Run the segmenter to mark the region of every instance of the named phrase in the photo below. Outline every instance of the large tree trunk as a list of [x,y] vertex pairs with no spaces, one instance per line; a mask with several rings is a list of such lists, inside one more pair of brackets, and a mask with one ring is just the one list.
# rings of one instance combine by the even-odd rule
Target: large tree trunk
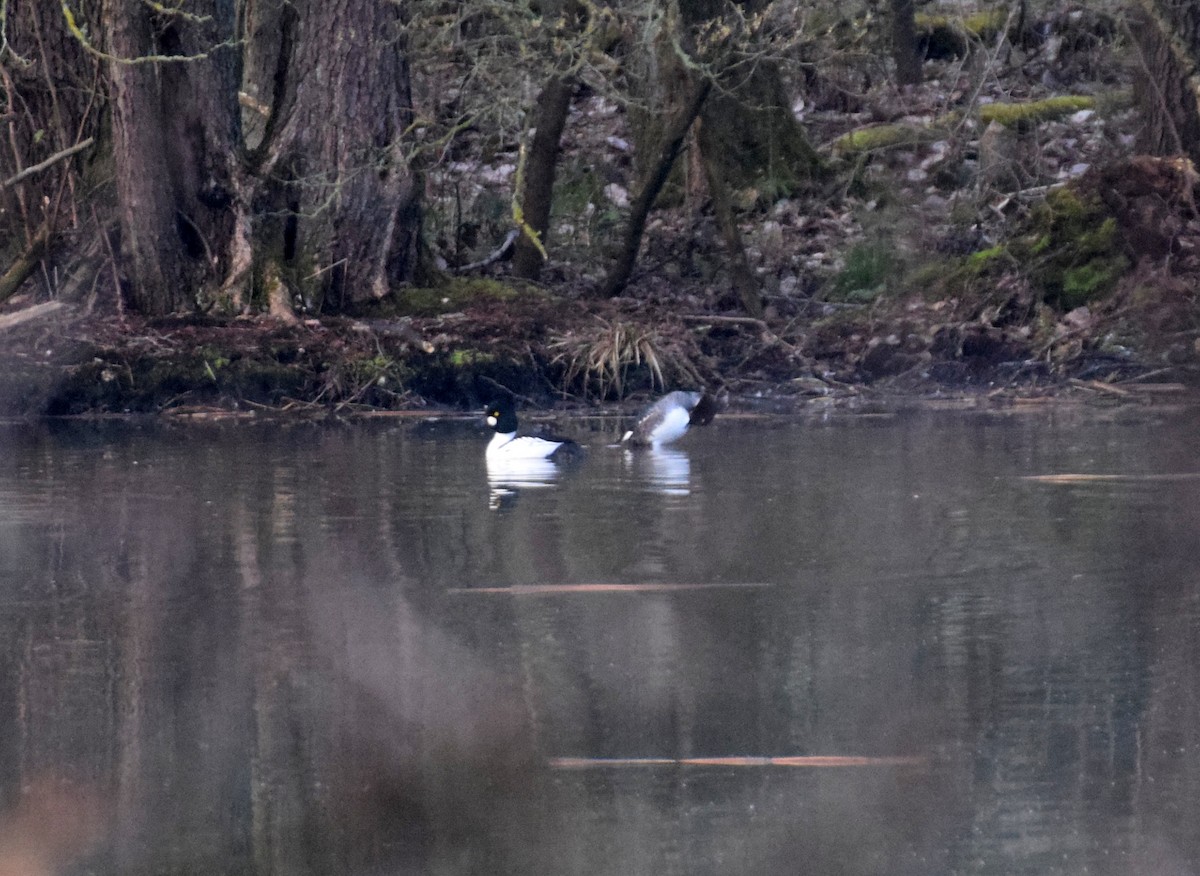
[[[778,64],[769,57],[747,57],[733,36],[728,44],[708,51],[717,57],[705,60],[717,80],[711,96],[703,108],[704,135],[713,139],[710,157],[718,159],[724,180],[734,189],[753,188],[767,197],[796,194],[821,174],[820,160],[791,109],[791,96],[787,93]],[[685,25],[705,28],[711,18],[728,14],[728,0],[681,0],[680,9]],[[749,19],[763,13],[770,4],[764,0],[737,0],[742,14]],[[739,28],[739,16],[727,17],[728,28]]]
[[242,139],[238,92],[242,77],[241,51],[234,45],[236,15],[235,0],[194,0],[187,7],[208,20],[165,27],[158,38],[165,51],[186,56],[204,56],[190,62],[165,64],[161,71],[169,166],[176,199],[177,222],[189,261],[187,275],[193,287],[190,292],[203,307],[213,305],[213,295],[222,289],[228,292],[242,266],[236,264],[239,252],[248,247],[241,165],[239,161]]
[[[236,222],[236,190],[234,158],[238,144],[237,86],[241,76],[237,53],[231,45],[234,17],[232,0],[206,0],[189,5],[189,15],[152,21],[153,11],[140,0],[104,0],[108,47],[117,60],[110,62],[117,197],[120,209],[125,277],[130,304],[146,314],[170,313],[190,303],[203,305],[228,272]],[[187,61],[143,63],[136,60],[151,55],[189,56],[204,55]]]
[[260,6],[254,14],[284,22],[280,29],[248,28],[259,39],[280,39],[279,52],[258,49],[258,57],[275,57],[272,86],[258,89],[272,95],[272,108],[258,152],[257,173],[269,192],[267,201],[284,209],[285,220],[263,247],[264,269],[274,264],[311,307],[339,310],[385,296],[393,284],[413,278],[416,268],[419,222],[418,187],[401,142],[412,119],[409,73],[405,55],[403,4],[378,0],[292,0],[281,13],[279,0]]
[[[278,288],[339,308],[388,293],[393,284],[413,277],[419,230],[418,189],[403,148],[412,118],[404,37],[404,4],[398,0],[190,0],[183,9],[136,0],[102,0],[85,8],[36,3],[9,7],[12,42],[37,62],[28,66],[7,55],[0,79],[0,98],[24,109],[3,119],[13,161],[0,178],[21,180],[3,191],[0,231],[9,241],[5,262],[50,251],[63,216],[75,221],[74,201],[56,196],[76,184],[85,152],[68,152],[46,172],[22,174],[25,169],[94,135],[97,154],[114,162],[102,182],[113,185],[120,228],[119,269],[124,297],[133,308],[151,314],[219,304],[239,310],[248,302],[254,257],[259,254],[260,277],[276,276]],[[244,57],[247,63],[247,118],[255,121],[244,135],[239,99]],[[111,130],[95,122],[107,90]],[[33,246],[36,231],[48,228],[50,245]],[[103,66],[109,83],[89,80]],[[30,273],[22,261],[13,277]]]
[[[116,185],[122,229],[122,246],[129,301],[136,309],[147,313],[166,312],[176,309],[184,298],[184,277],[175,233],[175,200],[169,172],[159,87],[159,72],[153,64],[135,64],[113,61],[110,72],[116,171]],[[148,8],[138,0],[107,0],[104,6],[110,51],[121,59],[133,59],[154,53]]]
[[1130,23],[1142,61],[1135,83],[1135,104],[1142,108],[1145,122],[1138,145],[1140,150],[1155,155],[1184,154],[1200,165],[1200,75],[1196,72],[1200,64],[1200,6],[1189,0],[1142,0],[1130,14]]
[[768,60],[757,64],[750,76],[740,76],[713,95],[703,110],[703,121],[714,148],[712,153],[719,162],[725,179],[733,189],[754,189],[767,199],[795,195],[803,191],[823,173],[819,155],[809,142],[802,127],[792,113],[780,71]]

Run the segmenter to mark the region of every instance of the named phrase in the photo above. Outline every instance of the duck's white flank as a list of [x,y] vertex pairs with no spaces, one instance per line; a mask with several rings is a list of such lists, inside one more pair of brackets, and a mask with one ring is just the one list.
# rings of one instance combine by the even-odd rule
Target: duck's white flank
[[561,447],[563,442],[552,441],[532,436],[517,437],[515,432],[510,433],[496,433],[488,444],[486,451],[486,459],[543,459],[548,457]]
[[701,392],[674,391],[659,399],[642,414],[633,429],[625,434],[622,440],[635,445],[657,447],[674,442],[683,436],[694,422],[704,423],[711,419],[711,410],[706,409],[698,421],[692,416],[705,398]]
[[691,411],[683,406],[674,406],[665,411],[660,422],[651,429],[648,440],[651,445],[659,445],[674,442],[683,436],[687,431],[689,426]]

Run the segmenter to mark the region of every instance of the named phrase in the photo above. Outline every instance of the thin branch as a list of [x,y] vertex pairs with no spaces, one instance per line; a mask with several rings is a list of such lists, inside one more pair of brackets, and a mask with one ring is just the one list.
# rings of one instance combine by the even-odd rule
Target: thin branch
[[711,323],[733,325],[750,325],[766,331],[770,330],[768,325],[763,319],[744,316],[729,316],[705,314],[683,314],[679,317],[682,321],[694,323]]
[[[509,231],[500,246],[482,259],[453,269],[453,273],[461,274],[480,269],[503,259],[512,249],[522,230],[514,229]],[[526,233],[532,230],[525,226]]]
[[116,64],[129,65],[152,63],[178,63],[205,60],[220,49],[239,45],[241,41],[232,39],[217,44],[206,51],[190,55],[149,55],[132,58],[123,58],[105,52],[93,46],[88,38],[76,21],[73,13],[67,3],[63,0],[61,7],[68,29],[86,52],[105,61]]
[[194,23],[206,23],[211,21],[213,17],[206,15],[198,15],[187,12],[179,8],[170,8],[152,0],[142,0],[143,4],[160,15],[179,18]]
[[89,137],[84,140],[56,153],[38,164],[28,167],[14,175],[0,184],[0,190],[6,189],[22,181],[27,178],[48,168],[58,162],[90,147],[94,142],[94,137]]

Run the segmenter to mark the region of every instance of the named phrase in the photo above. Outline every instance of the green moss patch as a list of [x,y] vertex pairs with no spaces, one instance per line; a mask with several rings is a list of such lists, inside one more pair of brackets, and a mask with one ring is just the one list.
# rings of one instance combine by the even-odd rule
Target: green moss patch
[[1007,127],[1030,127],[1040,123],[1064,117],[1079,111],[1096,108],[1096,99],[1090,96],[1074,95],[1060,95],[1037,101],[1021,103],[995,103],[983,105],[980,109],[980,119],[985,125],[994,121]]
[[941,135],[933,129],[919,126],[902,124],[885,124],[863,128],[848,132],[834,141],[833,148],[838,152],[845,154],[852,154],[876,151],[883,149],[910,146],[931,142]]
[[834,280],[829,296],[830,300],[853,303],[863,303],[872,301],[887,290],[889,282],[897,272],[898,262],[892,245],[880,242],[857,244],[847,254],[844,267]]
[[1066,310],[1090,303],[1110,293],[1131,264],[1118,245],[1117,224],[1098,197],[1083,197],[1067,187],[1053,192],[1032,216],[1030,233],[1018,244],[1029,254],[1029,267],[1031,278],[1047,303]]
[[964,56],[973,44],[994,39],[1007,22],[1007,12],[1001,9],[976,12],[962,17],[939,14],[917,13],[913,18],[918,40],[924,55],[932,59],[943,59]]
[[949,260],[943,259],[913,269],[904,285],[931,298],[986,295],[1006,278],[1022,277],[1038,300],[1062,312],[1109,297],[1130,268],[1130,261],[1120,245],[1117,222],[1097,195],[1080,193],[1071,187],[1053,191],[1042,204],[1035,208],[1018,235],[1000,244]]

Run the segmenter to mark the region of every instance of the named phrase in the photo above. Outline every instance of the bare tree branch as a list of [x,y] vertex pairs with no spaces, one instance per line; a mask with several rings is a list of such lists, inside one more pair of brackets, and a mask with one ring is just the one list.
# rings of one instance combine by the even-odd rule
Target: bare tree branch
[[94,141],[94,137],[90,137],[72,146],[58,152],[41,162],[19,172],[0,184],[0,190],[6,189],[48,168],[56,163],[77,153],[91,146]]

